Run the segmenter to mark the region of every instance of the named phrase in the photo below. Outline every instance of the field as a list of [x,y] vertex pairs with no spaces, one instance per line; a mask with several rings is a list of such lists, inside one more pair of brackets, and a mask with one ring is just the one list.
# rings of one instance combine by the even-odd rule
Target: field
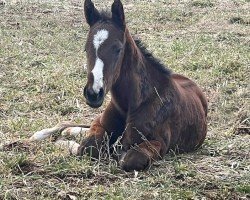
[[[204,144],[200,149],[193,153],[177,155],[171,152],[145,172],[133,173],[124,173],[114,160],[95,162],[86,157],[80,159],[69,155],[67,150],[63,151],[54,146],[52,138],[36,143],[19,143],[13,148],[0,150],[0,199],[168,199],[250,199],[250,120],[249,116],[250,44],[250,0],[244,0],[141,0],[123,0],[127,24],[131,33],[140,38],[148,49],[174,72],[181,73],[193,79],[201,86],[209,101],[208,134]],[[51,127],[61,121],[70,120],[79,123],[89,124],[104,108],[110,97],[106,97],[105,105],[98,109],[91,109],[85,104],[82,91],[86,81],[84,44],[88,29],[83,12],[83,0],[30,0],[0,1],[0,144],[26,139],[38,130]],[[110,9],[112,1],[94,0],[98,8]]]

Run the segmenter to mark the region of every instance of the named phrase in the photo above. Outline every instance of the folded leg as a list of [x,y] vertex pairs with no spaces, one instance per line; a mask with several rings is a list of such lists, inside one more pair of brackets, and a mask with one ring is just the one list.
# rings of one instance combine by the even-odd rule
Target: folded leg
[[126,152],[124,152],[120,159],[119,163],[122,169],[126,171],[132,171],[134,170],[139,171],[144,170],[151,166],[151,164],[155,161],[159,160],[161,157],[160,153],[162,146],[162,145],[159,141],[155,140],[150,140],[152,141],[145,141],[136,146],[135,146],[131,148]]

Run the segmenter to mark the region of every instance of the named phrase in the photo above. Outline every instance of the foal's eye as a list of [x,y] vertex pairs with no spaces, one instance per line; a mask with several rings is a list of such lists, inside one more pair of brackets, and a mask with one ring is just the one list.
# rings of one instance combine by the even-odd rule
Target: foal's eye
[[122,49],[123,48],[117,48],[115,51],[116,54],[119,54]]
[[122,49],[122,47],[114,46],[113,47],[113,51],[115,54],[119,54]]

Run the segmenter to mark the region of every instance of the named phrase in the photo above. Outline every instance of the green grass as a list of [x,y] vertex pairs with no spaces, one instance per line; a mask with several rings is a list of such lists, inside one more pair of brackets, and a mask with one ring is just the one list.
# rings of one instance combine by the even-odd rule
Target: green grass
[[[202,148],[193,153],[177,155],[170,153],[161,161],[155,163],[149,171],[139,173],[137,177],[132,173],[126,173],[118,168],[116,161],[94,162],[85,157],[81,159],[70,156],[67,151],[60,150],[53,145],[52,138],[41,143],[19,144],[13,149],[0,151],[0,199],[71,199],[75,197],[81,199],[246,199],[250,197],[250,167],[249,153],[250,145],[249,126],[249,90],[250,42],[249,15],[250,5],[249,1],[212,0],[182,1],[141,1],[123,0],[128,26],[131,32],[140,38],[151,51],[174,71],[185,75],[196,81],[203,89],[209,101],[209,129],[207,138]],[[0,143],[27,138],[34,132],[54,125],[61,121],[69,120],[89,124],[104,109],[109,97],[100,109],[91,109],[86,105],[82,96],[82,89],[86,81],[86,74],[83,69],[86,60],[83,48],[88,28],[83,16],[83,3],[79,1],[35,1],[31,3],[24,1],[0,3]],[[109,8],[111,2],[95,0],[96,5],[100,8]]]

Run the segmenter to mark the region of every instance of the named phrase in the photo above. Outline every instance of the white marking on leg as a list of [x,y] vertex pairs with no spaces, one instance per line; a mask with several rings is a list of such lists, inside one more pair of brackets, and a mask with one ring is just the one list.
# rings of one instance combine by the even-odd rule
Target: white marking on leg
[[65,122],[58,123],[55,127],[49,128],[44,129],[36,132],[29,138],[29,141],[38,141],[43,140],[49,137],[58,132],[60,132],[60,133],[65,129],[69,127],[75,127],[82,128],[83,131],[85,131],[88,129],[83,127],[86,125],[78,125],[72,122],[65,121]]
[[71,154],[76,155],[77,155],[78,149],[80,145],[81,144],[76,143],[75,141],[69,140],[57,140],[55,143],[55,145],[62,149],[68,149]]
[[44,129],[40,131],[35,132],[29,139],[29,141],[38,141],[43,140],[49,137],[58,130],[58,127],[52,127],[54,128],[50,128]]
[[94,37],[93,44],[96,51],[96,60],[95,65],[92,71],[92,72],[94,79],[93,88],[94,92],[99,93],[100,90],[103,86],[103,73],[104,63],[98,56],[98,50],[100,47],[104,42],[104,41],[108,39],[109,33],[107,30],[103,29],[99,31],[94,35]]
[[76,136],[80,134],[83,134],[89,130],[89,128],[75,127],[68,127],[70,128],[66,128],[64,131],[63,129],[62,136]]

